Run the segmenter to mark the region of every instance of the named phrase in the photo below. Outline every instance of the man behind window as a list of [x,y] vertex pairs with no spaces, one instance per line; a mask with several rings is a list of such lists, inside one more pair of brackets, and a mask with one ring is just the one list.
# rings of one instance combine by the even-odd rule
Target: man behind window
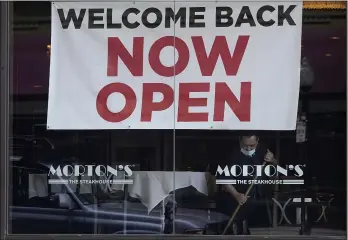
[[[231,216],[238,205],[242,205],[235,219],[233,226],[234,234],[241,235],[250,235],[250,233],[247,222],[252,205],[252,203],[255,199],[259,199],[265,197],[266,193],[264,185],[259,185],[255,184],[247,196],[244,195],[250,185],[246,184],[237,184],[233,185],[230,184],[226,185],[220,185],[217,197],[217,211],[218,211]],[[232,165],[244,166],[245,165],[261,165],[265,162],[268,164],[275,164],[276,162],[274,155],[266,148],[262,148],[259,144],[259,137],[252,133],[250,133],[243,136],[239,137],[239,143],[240,145],[237,150],[233,151],[231,155],[220,163],[218,162],[211,172],[215,176],[218,164],[223,168],[228,165],[230,170]],[[255,176],[240,176],[233,179],[239,180],[252,180]],[[266,176],[262,176],[257,178],[259,180],[266,179]],[[216,179],[220,179],[218,175]]]

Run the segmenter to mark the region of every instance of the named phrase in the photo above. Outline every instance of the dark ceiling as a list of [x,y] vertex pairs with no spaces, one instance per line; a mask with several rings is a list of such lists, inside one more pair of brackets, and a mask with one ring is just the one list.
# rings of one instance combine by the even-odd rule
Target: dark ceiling
[[[14,6],[15,16],[14,20],[17,27],[14,34],[14,52],[13,93],[18,94],[47,94],[48,87],[49,67],[49,59],[46,53],[46,47],[50,42],[50,32],[48,19],[50,14],[50,2],[15,2]],[[309,60],[313,67],[315,74],[315,82],[312,89],[313,92],[346,92],[347,66],[347,51],[346,47],[347,39],[347,35],[346,31],[347,27],[346,18],[336,12],[321,12],[319,18],[317,12],[314,16],[307,11],[303,27],[302,52]],[[33,19],[34,24],[30,25],[21,22],[23,17],[27,19]],[[38,21],[42,16],[46,23]]]

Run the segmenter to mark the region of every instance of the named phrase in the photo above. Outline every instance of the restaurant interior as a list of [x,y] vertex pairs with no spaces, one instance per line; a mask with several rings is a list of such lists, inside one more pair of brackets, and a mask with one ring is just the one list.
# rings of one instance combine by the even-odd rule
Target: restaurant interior
[[[307,59],[309,68],[314,77],[301,80],[301,89],[299,103],[299,114],[305,113],[307,133],[305,142],[297,142],[296,131],[259,131],[260,142],[268,147],[273,152],[280,164],[306,164],[306,184],[302,186],[274,186],[272,200],[264,206],[260,207],[260,217],[255,217],[252,224],[253,234],[265,235],[269,234],[298,235],[302,223],[298,218],[298,207],[292,199],[304,197],[309,191],[314,202],[321,204],[314,205],[311,215],[312,235],[346,235],[346,145],[346,136],[347,32],[346,2],[337,1],[304,2],[302,37],[302,57]],[[232,146],[238,146],[239,131],[158,130],[125,130],[47,131],[46,124],[50,63],[50,2],[14,2],[13,31],[13,47],[11,95],[11,156],[15,159],[20,159],[24,156],[33,161],[38,157],[48,153],[53,150],[60,152],[67,156],[75,157],[86,162],[97,162],[101,164],[134,164],[138,171],[161,171],[203,173],[208,172],[209,166],[217,160],[225,157]],[[205,174],[207,189],[206,197],[202,197],[196,186],[182,196],[178,193],[177,198],[185,208],[196,208],[214,211],[214,196],[217,190],[213,175]],[[301,192],[290,196],[288,192]],[[287,210],[283,207],[287,201]]]

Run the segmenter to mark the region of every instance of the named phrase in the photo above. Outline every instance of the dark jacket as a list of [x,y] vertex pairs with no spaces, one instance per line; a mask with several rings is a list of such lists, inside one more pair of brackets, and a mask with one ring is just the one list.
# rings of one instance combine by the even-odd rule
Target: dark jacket
[[[232,165],[244,166],[245,165],[262,165],[264,161],[264,157],[267,153],[267,149],[262,147],[258,147],[255,153],[252,157],[246,156],[238,149],[232,151],[230,155],[225,159],[219,162],[216,162],[211,169],[211,174],[215,175],[217,179],[224,179],[247,180],[251,180],[255,178],[252,176],[227,177],[216,174],[217,168],[219,164],[222,168],[225,166],[229,166],[229,170]],[[250,192],[249,196],[255,198],[261,198],[270,197],[272,192],[272,185],[263,185],[255,184]],[[238,192],[243,193],[247,191],[249,184],[234,184],[234,186]],[[257,180],[266,180],[270,178],[264,174],[262,176],[257,178]],[[221,193],[221,187],[219,191]]]

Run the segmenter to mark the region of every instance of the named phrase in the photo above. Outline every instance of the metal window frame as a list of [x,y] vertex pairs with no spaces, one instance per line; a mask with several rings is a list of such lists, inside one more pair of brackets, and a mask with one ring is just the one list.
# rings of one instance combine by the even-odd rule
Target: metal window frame
[[[132,239],[136,240],[140,239],[195,239],[200,240],[205,237],[199,235],[115,235],[109,234],[111,235],[100,234],[96,235],[86,234],[80,234],[58,235],[54,234],[40,235],[9,235],[9,193],[10,167],[9,156],[10,122],[10,115],[11,111],[10,106],[10,89],[12,66],[12,57],[11,53],[12,47],[12,8],[13,2],[5,1],[0,1],[0,58],[0,93],[1,91],[0,98],[0,127],[1,141],[0,152],[1,156],[0,161],[0,169],[1,173],[0,180],[1,187],[0,200],[0,213],[1,217],[0,224],[0,239],[71,239],[123,239],[127,240]],[[213,236],[205,236],[209,239],[268,239],[288,239],[305,239],[309,240],[320,239],[346,239],[346,237],[321,236],[297,236],[279,235],[257,236],[229,236]]]
[[11,54],[11,21],[12,4],[9,2],[0,2],[0,47],[0,71],[1,76],[0,89],[0,100],[1,98],[0,107],[0,130],[1,138],[0,155],[1,153],[0,164],[1,174],[0,181],[1,187],[0,200],[1,204],[0,209],[1,218],[0,223],[0,238],[3,239],[8,233],[8,221],[9,217],[8,213],[9,189],[8,185],[9,175],[9,139],[10,127],[9,123],[10,109],[9,110],[10,102],[10,90]]

